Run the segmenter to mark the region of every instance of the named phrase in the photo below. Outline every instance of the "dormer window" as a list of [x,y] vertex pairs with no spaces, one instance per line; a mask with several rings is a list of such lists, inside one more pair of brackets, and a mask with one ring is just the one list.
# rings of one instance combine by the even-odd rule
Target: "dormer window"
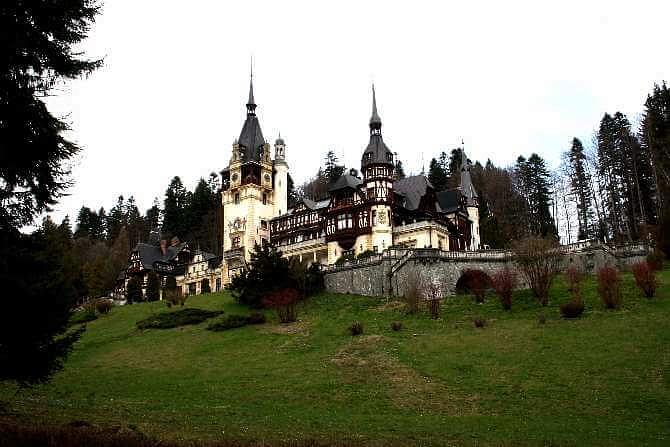
[[387,161],[392,162],[393,160],[393,154],[389,153],[387,153]]

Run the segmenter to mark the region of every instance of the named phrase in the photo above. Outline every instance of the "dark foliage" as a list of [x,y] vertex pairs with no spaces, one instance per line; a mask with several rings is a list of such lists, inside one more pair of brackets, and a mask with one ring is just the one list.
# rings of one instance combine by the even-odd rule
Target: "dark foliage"
[[487,322],[485,318],[481,317],[476,317],[473,319],[473,323],[476,328],[481,328],[485,327]]
[[220,319],[212,322],[207,326],[207,330],[216,332],[221,331],[242,327],[250,324],[248,316],[238,315],[232,314]]
[[656,247],[647,257],[647,262],[655,271],[659,271],[663,269],[664,262],[666,258],[665,254]]
[[631,265],[631,267],[635,280],[636,284],[646,297],[650,298],[654,296],[658,285],[658,281],[656,277],[656,272],[648,262],[641,262]]
[[620,272],[615,267],[606,266],[601,268],[597,271],[598,293],[605,307],[609,309],[616,309],[620,307],[622,302],[621,287],[621,279]]
[[511,309],[512,303],[512,295],[516,285],[516,273],[507,267],[499,271],[495,272],[491,278],[491,283],[493,288],[498,296],[499,299],[504,310],[508,310]]
[[248,324],[253,325],[262,324],[266,323],[266,315],[261,312],[252,312],[247,318],[247,320]]
[[348,331],[350,335],[355,336],[362,335],[364,331],[364,327],[362,323],[358,321],[355,321],[349,326]]
[[215,311],[192,308],[188,308],[182,310],[170,312],[162,312],[137,322],[136,325],[139,329],[167,329],[187,325],[199,324],[206,320],[217,316],[223,314],[223,311]]
[[98,317],[95,312],[92,312],[88,309],[83,309],[73,313],[68,325],[72,325],[83,324],[92,321],[96,320]]
[[291,262],[291,275],[295,287],[299,290],[302,297],[307,297],[315,295],[323,291],[325,287],[324,275],[321,269],[323,267],[318,263],[313,263],[307,266],[298,262]]
[[150,272],[148,275],[146,290],[146,301],[158,301],[160,297],[160,279],[158,275],[154,272]]
[[130,304],[143,301],[143,296],[140,279],[136,276],[132,276],[128,282],[126,286],[126,296],[127,304]]
[[47,218],[42,228],[30,235],[21,234],[15,230],[0,231],[0,282],[4,299],[0,313],[0,380],[9,379],[25,385],[44,381],[61,368],[63,360],[80,334],[81,328],[74,332],[67,332],[75,303],[76,291],[72,279],[72,271],[67,259],[70,239]]
[[551,197],[550,182],[550,173],[547,168],[544,160],[534,152],[527,160],[522,156],[518,157],[515,172],[516,187],[519,192],[525,201],[527,214],[525,220],[528,225],[528,230],[530,234],[548,238],[555,237],[557,231],[552,217],[550,211]]
[[579,300],[574,300],[574,299],[566,303],[565,303],[560,306],[560,311],[561,315],[565,318],[577,318],[583,314],[584,310],[584,305],[583,301]]
[[402,330],[403,326],[402,322],[398,321],[395,321],[391,322],[390,326],[392,330],[397,332],[398,331]]

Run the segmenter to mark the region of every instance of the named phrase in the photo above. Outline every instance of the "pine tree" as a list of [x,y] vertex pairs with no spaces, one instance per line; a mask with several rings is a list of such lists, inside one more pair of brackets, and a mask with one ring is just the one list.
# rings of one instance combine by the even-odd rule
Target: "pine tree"
[[[430,182],[434,186],[435,191],[442,191],[448,188],[449,177],[448,172],[445,168],[444,163],[440,163],[436,158],[432,158],[429,165],[429,169],[428,178]],[[444,153],[441,154],[446,156]]]
[[0,14],[0,31],[2,38],[0,49],[0,158],[0,232],[31,223],[35,215],[54,205],[70,184],[67,162],[79,152],[79,147],[64,137],[63,133],[69,129],[67,124],[51,114],[42,99],[63,81],[80,77],[92,72],[103,63],[99,60],[88,60],[76,49],[85,38],[100,8],[94,0],[77,0],[66,2],[22,2],[10,0],[3,2]]
[[338,158],[333,150],[329,150],[324,160],[324,167],[323,171],[329,183],[336,181],[340,176],[344,174],[345,170],[346,169],[344,165],[339,165],[338,162],[339,162]]
[[117,237],[122,227],[127,227],[126,206],[124,198],[121,194],[117,199],[117,202],[115,206],[111,208],[107,217],[107,237],[110,242],[113,242]]
[[593,218],[593,212],[591,206],[591,200],[590,177],[586,165],[586,157],[582,143],[578,138],[574,138],[572,142],[572,146],[568,153],[570,180],[570,191],[576,198],[578,221],[578,240],[586,239],[590,236],[591,232],[589,228]]
[[525,201],[528,214],[526,219],[528,223],[530,233],[544,237],[555,237],[557,232],[550,210],[551,205],[550,174],[547,168],[544,160],[534,152],[527,160],[522,156],[518,157],[515,170],[516,188]]
[[176,175],[171,181],[165,194],[163,214],[163,232],[172,236],[180,236],[182,239],[188,230],[189,222],[188,210],[189,204],[189,193],[183,185],[181,179]]
[[397,179],[402,179],[406,178],[406,175],[404,169],[403,164],[401,160],[397,160],[396,162],[395,169],[395,174]]

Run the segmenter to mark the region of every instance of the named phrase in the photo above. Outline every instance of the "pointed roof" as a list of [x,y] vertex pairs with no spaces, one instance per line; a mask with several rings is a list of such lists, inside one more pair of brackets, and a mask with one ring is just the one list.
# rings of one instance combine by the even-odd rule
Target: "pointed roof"
[[259,162],[261,159],[261,155],[264,148],[265,142],[258,118],[255,112],[256,106],[253,91],[253,72],[250,79],[250,86],[247,107],[247,115],[237,143],[244,148],[244,162],[254,161]]
[[464,150],[460,149],[461,154],[460,167],[460,187],[462,194],[466,197],[468,206],[476,206],[476,202],[475,202],[478,197],[478,195],[473,185],[470,172],[471,166],[470,160],[467,157]]
[[376,96],[374,85],[372,86],[373,100],[372,114],[371,116],[369,125],[370,129],[370,138],[369,143],[364,152],[362,158],[361,165],[362,169],[371,164],[388,164],[393,166],[393,154],[383,141],[381,133],[382,122],[377,111]]

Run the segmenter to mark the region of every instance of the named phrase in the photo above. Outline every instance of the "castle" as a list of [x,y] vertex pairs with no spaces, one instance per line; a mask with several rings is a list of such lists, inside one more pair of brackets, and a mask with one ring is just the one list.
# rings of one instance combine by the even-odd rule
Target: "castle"
[[429,247],[447,251],[478,250],[480,246],[478,196],[471,181],[469,160],[461,150],[460,187],[445,191],[436,191],[424,174],[398,179],[394,154],[382,138],[382,121],[378,112],[374,85],[372,92],[372,113],[369,123],[370,138],[361,158],[360,177],[353,172],[345,173],[329,185],[327,198],[316,201],[305,198],[294,204],[288,204],[289,167],[286,161],[286,143],[281,137],[275,141],[273,158],[270,146],[264,139],[257,113],[251,80],[246,118],[239,138],[234,142],[229,165],[222,172],[223,255],[221,272],[223,285],[246,266],[254,245],[269,241],[278,246],[285,256],[309,263],[333,264],[339,260],[372,253],[380,253],[391,247]]
[[121,291],[131,275],[141,276],[146,287],[149,272],[155,271],[164,279],[166,275],[175,275],[180,292],[191,295],[219,289],[246,268],[255,245],[271,242],[279,248],[285,256],[306,264],[315,262],[330,265],[357,257],[381,253],[390,248],[432,248],[444,251],[478,251],[481,245],[479,226],[479,200],[470,175],[470,162],[461,149],[459,188],[437,192],[424,174],[400,178],[396,168],[397,159],[382,138],[382,121],[378,112],[374,85],[372,91],[372,113],[369,122],[370,137],[361,157],[360,176],[352,169],[329,184],[327,197],[316,201],[304,197],[296,203],[289,203],[289,167],[286,160],[286,143],[280,136],[274,143],[274,152],[264,137],[256,111],[252,77],[250,84],[245,119],[239,138],[234,141],[228,166],[221,171],[222,234],[223,238],[222,257],[196,250],[192,253],[187,243],[173,240],[168,248],[166,240],[138,244],[131,254],[130,263],[119,282]]

